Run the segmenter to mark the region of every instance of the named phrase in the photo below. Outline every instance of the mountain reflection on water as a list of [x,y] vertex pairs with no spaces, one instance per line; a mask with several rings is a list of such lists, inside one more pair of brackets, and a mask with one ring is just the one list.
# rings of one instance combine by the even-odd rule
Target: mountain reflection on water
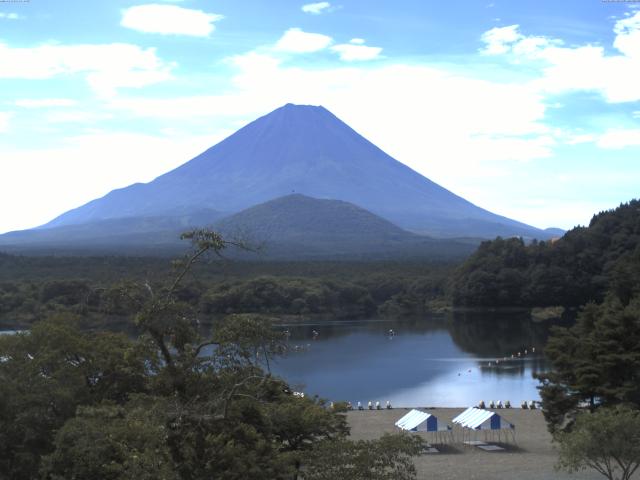
[[532,375],[547,368],[541,351],[548,334],[548,326],[530,322],[524,314],[470,313],[457,313],[412,320],[379,320],[286,325],[280,328],[289,330],[289,355],[277,360],[273,370],[297,389],[335,401],[340,400],[363,403],[390,400],[395,406],[468,406],[483,400],[509,400],[515,406],[522,401],[539,399],[536,380]]

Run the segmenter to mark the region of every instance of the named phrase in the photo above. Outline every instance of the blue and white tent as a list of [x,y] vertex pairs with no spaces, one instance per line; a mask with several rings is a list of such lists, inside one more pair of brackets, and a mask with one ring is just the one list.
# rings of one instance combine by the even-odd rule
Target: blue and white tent
[[504,439],[508,439],[508,433],[510,431],[515,442],[515,426],[501,417],[498,413],[487,410],[471,407],[466,410],[452,420],[455,425],[459,425],[463,430],[463,441],[465,437],[465,430],[470,434],[468,436],[470,441],[471,432],[485,431],[485,440],[490,432],[493,438],[497,432],[498,440],[501,440],[500,431],[506,431]]
[[[403,430],[417,432],[421,432],[434,433],[436,441],[442,440],[440,434],[444,432],[451,434],[452,430],[450,426],[446,425],[439,425],[438,419],[433,415],[413,408],[411,411],[395,422],[395,426]],[[443,441],[446,437],[442,439]]]

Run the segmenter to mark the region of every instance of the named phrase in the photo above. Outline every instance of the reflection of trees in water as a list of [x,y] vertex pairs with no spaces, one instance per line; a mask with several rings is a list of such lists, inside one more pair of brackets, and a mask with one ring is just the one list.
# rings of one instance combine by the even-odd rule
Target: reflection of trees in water
[[396,334],[410,333],[419,334],[448,329],[449,321],[444,315],[434,315],[429,317],[413,318],[406,318],[393,320],[387,319],[374,319],[359,321],[320,321],[303,324],[293,324],[275,325],[277,329],[283,331],[288,330],[291,334],[291,341],[314,340],[314,331],[318,332],[316,340],[334,339],[357,333],[364,333],[378,335],[389,335],[390,329]]
[[541,353],[548,337],[550,324],[533,323],[528,312],[453,312],[450,317],[450,333],[455,344],[465,351],[484,357],[494,357],[501,360],[519,352],[523,355],[526,349],[530,354],[533,346],[537,353]]
[[450,334],[455,344],[462,350],[486,358],[478,364],[483,376],[498,376],[519,377],[524,376],[528,372],[533,374],[546,371],[547,365],[543,353],[551,325],[532,322],[528,312],[455,312],[450,315]]
[[547,364],[542,354],[537,353],[532,355],[530,353],[526,358],[516,359],[512,359],[508,358],[506,361],[500,360],[500,363],[491,362],[491,366],[489,366],[487,361],[478,362],[482,375],[493,376],[493,375],[518,377],[526,374],[528,370],[531,374],[541,373],[547,370]]

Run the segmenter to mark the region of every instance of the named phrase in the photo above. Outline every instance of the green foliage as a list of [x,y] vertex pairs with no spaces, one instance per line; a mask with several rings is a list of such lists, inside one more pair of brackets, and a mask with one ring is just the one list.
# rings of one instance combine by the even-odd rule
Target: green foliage
[[590,304],[582,311],[576,324],[570,328],[556,328],[549,340],[545,352],[553,367],[551,371],[540,376],[543,381],[541,389],[545,415],[552,431],[571,421],[579,404],[585,402],[593,409],[598,405],[611,405],[626,403],[640,407],[640,297],[626,306],[613,296],[601,305]]
[[55,436],[54,452],[43,459],[41,470],[44,477],[54,480],[61,480],[73,478],[83,479],[126,480],[177,480],[165,441],[166,437],[165,427],[154,416],[155,411],[147,409],[149,401],[134,403],[125,407],[108,404],[92,407],[83,406],[78,408],[76,416],[65,423]]
[[360,441],[352,442],[344,440],[321,442],[309,455],[309,462],[303,474],[304,480],[331,480],[338,479],[361,480],[410,480],[415,478],[416,470],[411,457],[419,455],[424,447],[423,440],[419,437],[403,434],[386,434],[377,441]]
[[[319,264],[311,262],[289,263],[226,263],[214,256],[215,261],[197,262],[190,267],[198,276],[198,282],[184,278],[171,293],[176,300],[198,311],[201,322],[208,322],[231,313],[255,313],[269,315],[314,316],[337,318],[362,318],[380,314],[396,316],[405,315],[420,315],[447,303],[444,286],[451,267],[426,264],[389,263]],[[136,259],[86,258],[79,265],[56,257],[40,258],[12,257],[0,255],[0,263],[7,265],[7,271],[0,270],[0,281],[7,272],[13,272],[0,286],[0,323],[9,327],[28,326],[36,319],[63,312],[82,316],[84,326],[124,328],[130,316],[137,313],[148,298],[150,290],[157,294],[168,287],[157,280],[167,276],[165,269],[150,259]],[[59,275],[66,273],[69,278],[49,277],[56,266],[60,267]],[[128,260],[132,271],[122,274]],[[26,263],[25,271],[18,273],[18,267]],[[173,267],[185,266],[181,258]],[[77,273],[85,276],[73,279]]]
[[[182,284],[197,262],[229,245],[217,235],[199,230],[184,237],[192,241],[193,250],[176,265],[172,282],[136,282],[116,284],[109,292],[110,309],[135,310],[135,322],[141,335],[135,340],[119,334],[81,331],[79,318],[66,313],[34,324],[30,332],[0,337],[0,477],[21,480],[37,479],[58,480],[70,478],[200,480],[210,479],[245,480],[296,478],[302,472],[313,471],[312,462],[319,462],[317,446],[338,442],[345,468],[356,464],[359,476],[369,467],[374,478],[388,478],[392,471],[402,475],[394,478],[414,478],[410,456],[416,451],[410,443],[390,438],[355,445],[345,439],[348,430],[342,409],[329,409],[322,400],[294,397],[287,384],[269,373],[269,359],[281,351],[281,335],[272,330],[270,319],[254,314],[235,314],[217,322],[210,336],[202,336],[194,292]],[[67,296],[81,286],[70,283],[53,287],[49,300]],[[347,289],[345,302],[355,302],[361,292]]]
[[560,445],[560,452],[558,468],[573,472],[579,472],[589,468],[597,471],[610,480],[629,480],[640,465],[640,412],[625,407],[599,409],[594,413],[583,412],[579,415],[572,430],[561,434],[557,437]]
[[608,288],[615,288],[623,302],[627,302],[638,283],[639,277],[627,268],[628,261],[640,255],[640,200],[634,200],[611,211],[601,213],[593,217],[588,228],[576,227],[554,242],[533,242],[528,246],[519,238],[501,239],[482,243],[478,249],[455,273],[451,282],[452,300],[455,305],[466,306],[501,306],[516,307],[564,305],[577,307],[591,301],[602,301]]
[[146,390],[146,354],[144,345],[132,344],[124,335],[108,333],[91,334],[80,332],[74,325],[73,320],[56,317],[33,326],[32,332],[0,337],[0,465],[0,473],[13,479],[32,478],[38,466],[40,456],[50,452],[55,431],[74,415],[78,405],[91,405],[104,400],[122,403],[132,394]]
[[231,284],[225,283],[212,287],[202,298],[202,310],[209,314],[236,313],[250,313],[287,314],[293,315],[302,314],[325,314],[335,316],[360,317],[375,314],[375,305],[366,289],[349,283],[331,280],[295,279],[269,277],[260,277],[246,281],[241,281]]

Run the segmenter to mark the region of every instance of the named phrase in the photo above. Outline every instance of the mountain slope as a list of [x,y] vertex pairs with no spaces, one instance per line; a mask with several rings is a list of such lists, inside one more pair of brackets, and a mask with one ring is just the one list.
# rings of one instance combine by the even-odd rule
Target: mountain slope
[[356,204],[404,228],[434,236],[450,237],[459,236],[486,237],[519,235],[526,237],[548,238],[549,233],[484,210],[443,188],[389,156],[322,107],[288,105],[258,119],[187,163],[147,184],[136,184],[113,192],[58,217],[44,227],[49,228],[123,217],[165,216],[171,212],[207,208],[228,212],[236,212],[254,205],[295,192],[318,198],[338,199]]
[[0,236],[0,249],[13,252],[36,251],[44,253],[66,253],[125,252],[129,254],[159,254],[175,252],[176,248],[184,248],[179,239],[181,233],[190,229],[210,225],[225,215],[213,210],[201,209],[188,214],[163,216],[112,218],[92,221],[85,223],[22,231],[10,232]]
[[475,246],[448,240],[436,240],[411,233],[372,213],[348,202],[313,198],[299,194],[293,194],[269,201],[250,208],[216,222],[213,227],[229,238],[237,238],[250,244],[262,246],[267,257],[310,258],[314,257],[333,258],[348,256],[368,257],[372,255],[390,257],[434,257],[443,258],[462,257],[471,253]]

